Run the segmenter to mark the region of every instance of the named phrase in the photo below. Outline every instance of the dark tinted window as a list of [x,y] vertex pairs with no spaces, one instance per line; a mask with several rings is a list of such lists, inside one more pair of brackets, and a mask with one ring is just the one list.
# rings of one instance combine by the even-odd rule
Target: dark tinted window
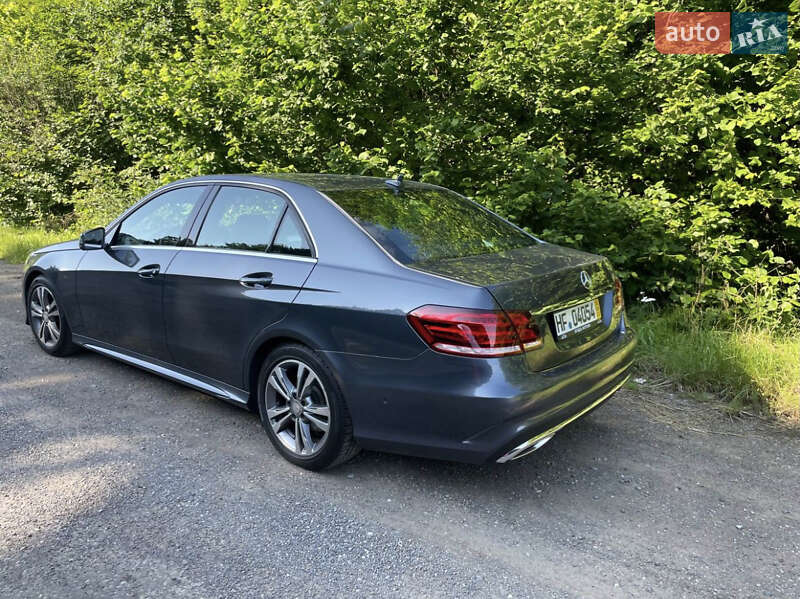
[[438,190],[406,190],[398,194],[388,188],[328,192],[329,196],[357,221],[390,254],[400,262],[408,264],[440,259],[492,253],[535,244],[535,240],[492,214],[452,193]]
[[278,253],[302,256],[312,256],[309,242],[306,236],[304,228],[300,222],[296,213],[290,209],[286,214],[279,228],[270,251],[274,253]]
[[206,190],[205,186],[191,186],[168,191],[149,201],[130,215],[123,221],[114,241],[114,245],[176,245],[180,240],[182,232],[192,211]]
[[285,200],[276,194],[250,188],[229,186],[220,188],[205,219],[197,239],[196,246],[256,251],[265,251],[286,206]]

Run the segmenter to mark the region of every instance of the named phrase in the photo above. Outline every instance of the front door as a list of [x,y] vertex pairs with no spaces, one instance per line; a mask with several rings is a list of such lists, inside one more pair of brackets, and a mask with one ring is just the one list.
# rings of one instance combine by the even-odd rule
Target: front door
[[164,292],[164,306],[168,347],[177,365],[240,388],[245,386],[243,375],[245,358],[252,339],[267,327],[283,318],[316,263],[305,230],[286,199],[276,193],[243,186],[227,185],[220,187],[202,223],[194,245],[180,250],[168,268]]
[[96,340],[149,357],[165,360],[169,359],[165,338],[162,302],[164,274],[177,253],[180,241],[188,232],[207,187],[192,185],[168,190],[143,204],[125,218],[115,230],[108,249],[87,251],[82,261],[77,276],[77,292],[83,323],[82,329],[76,332]]

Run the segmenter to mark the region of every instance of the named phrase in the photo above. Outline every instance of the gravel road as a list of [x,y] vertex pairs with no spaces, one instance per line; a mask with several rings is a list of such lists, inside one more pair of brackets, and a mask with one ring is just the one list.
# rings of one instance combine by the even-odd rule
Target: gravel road
[[628,597],[800,597],[800,435],[753,419],[733,420],[706,405],[674,396],[657,386],[621,390],[607,406],[559,434],[550,444],[526,459],[506,465],[472,466],[364,452],[354,462],[322,474],[307,473],[283,461],[270,446],[256,415],[95,354],[83,353],[62,360],[40,352],[23,321],[19,267],[0,264],[0,597],[310,597],[355,596]]

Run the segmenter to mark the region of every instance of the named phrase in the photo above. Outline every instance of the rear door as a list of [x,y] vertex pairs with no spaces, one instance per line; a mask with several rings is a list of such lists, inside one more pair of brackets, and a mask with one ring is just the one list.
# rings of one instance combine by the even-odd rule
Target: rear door
[[204,215],[200,215],[192,233],[193,245],[180,250],[169,267],[164,292],[164,308],[167,342],[174,364],[240,388],[244,387],[243,372],[246,353],[254,337],[266,327],[282,319],[316,263],[311,244],[292,204],[280,192],[242,185],[222,185],[213,192]]
[[83,324],[80,334],[145,356],[164,360],[168,359],[163,323],[162,300],[164,274],[187,234],[209,188],[202,185],[186,185],[167,190],[149,200],[127,216],[115,229],[108,249],[86,251],[77,274],[77,292]]

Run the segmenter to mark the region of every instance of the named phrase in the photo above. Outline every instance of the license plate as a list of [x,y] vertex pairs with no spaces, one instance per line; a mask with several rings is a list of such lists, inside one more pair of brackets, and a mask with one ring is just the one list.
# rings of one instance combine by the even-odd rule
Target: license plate
[[553,313],[553,316],[556,329],[556,334],[559,339],[571,334],[577,333],[586,329],[601,318],[601,313],[599,299],[595,299],[590,301],[579,304],[570,308]]

